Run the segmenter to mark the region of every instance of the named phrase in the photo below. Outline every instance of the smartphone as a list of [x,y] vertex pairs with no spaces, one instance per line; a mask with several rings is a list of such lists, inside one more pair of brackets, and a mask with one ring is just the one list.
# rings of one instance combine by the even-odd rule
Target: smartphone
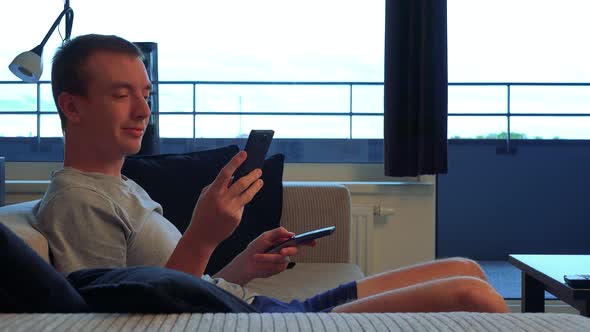
[[262,168],[266,155],[271,143],[274,134],[274,130],[251,130],[244,149],[247,153],[247,158],[234,173],[232,182],[236,181],[245,175],[257,168]]
[[336,227],[334,225],[329,227],[323,228],[296,235],[293,236],[289,239],[273,247],[266,251],[266,253],[278,253],[282,249],[286,247],[294,246],[319,238],[327,236],[331,234],[335,231]]

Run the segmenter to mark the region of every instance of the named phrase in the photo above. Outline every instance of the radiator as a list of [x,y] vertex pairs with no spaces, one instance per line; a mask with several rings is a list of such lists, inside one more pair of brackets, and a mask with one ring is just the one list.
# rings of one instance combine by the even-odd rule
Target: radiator
[[393,215],[394,211],[392,208],[368,204],[353,204],[352,209],[351,242],[351,251],[350,256],[353,263],[359,266],[366,276],[371,275],[375,273],[375,267],[374,237],[376,217]]

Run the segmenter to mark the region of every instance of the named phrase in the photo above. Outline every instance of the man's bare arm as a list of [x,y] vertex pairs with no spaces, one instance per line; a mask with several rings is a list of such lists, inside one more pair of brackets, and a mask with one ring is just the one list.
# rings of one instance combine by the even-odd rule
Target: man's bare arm
[[246,158],[246,152],[240,152],[222,169],[215,180],[203,190],[194,209],[191,222],[168,261],[166,267],[189,273],[201,277],[211,255],[216,246],[230,235],[240,223],[245,205],[251,201],[255,195],[262,187],[263,183],[260,177],[262,173],[260,169],[256,169],[230,186],[231,178],[236,169],[241,165]]

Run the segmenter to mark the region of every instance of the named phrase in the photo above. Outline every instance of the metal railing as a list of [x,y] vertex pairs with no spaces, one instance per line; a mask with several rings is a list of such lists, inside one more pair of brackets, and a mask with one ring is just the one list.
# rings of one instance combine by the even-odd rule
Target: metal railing
[[574,116],[579,117],[590,117],[590,108],[588,113],[568,113],[564,112],[554,113],[549,112],[537,113],[533,112],[521,113],[513,113],[511,110],[512,101],[511,96],[512,87],[516,86],[521,87],[590,87],[590,83],[565,83],[550,82],[546,83],[536,82],[464,82],[455,82],[447,84],[450,86],[461,86],[465,87],[472,86],[488,87],[493,86],[502,86],[506,88],[506,112],[490,113],[471,113],[467,112],[457,113],[449,112],[448,117],[486,117],[491,116],[502,117],[506,117],[506,150],[511,151],[511,117],[570,117]]
[[[358,86],[383,86],[383,83],[377,82],[284,82],[262,81],[159,81],[151,83],[154,85],[153,93],[158,93],[158,85],[188,85],[192,86],[192,112],[178,111],[155,111],[156,114],[175,115],[182,115],[193,114],[193,139],[196,131],[194,118],[198,115],[253,115],[286,116],[349,116],[349,137],[352,137],[352,124],[353,116],[382,116],[384,112],[357,112],[353,110],[353,87]],[[197,87],[207,85],[255,86],[343,86],[348,87],[349,94],[348,107],[347,112],[266,112],[244,111],[235,112],[229,111],[218,112],[197,110]],[[45,84],[49,85],[51,81],[41,81],[36,83],[32,83],[19,81],[0,81],[0,85],[36,84],[36,99],[37,103],[35,111],[0,111],[0,120],[2,115],[37,115],[37,128],[36,137],[40,137],[40,121],[41,115],[50,114],[55,114],[55,111],[42,111],[40,103],[41,99],[41,85]]]
[[[315,116],[349,116],[349,138],[352,138],[353,116],[382,116],[384,112],[358,112],[353,109],[353,87],[358,86],[383,86],[383,82],[288,82],[280,81],[276,82],[270,81],[159,81],[154,83],[156,94],[160,85],[190,85],[192,89],[192,112],[161,111],[157,114],[176,115],[181,115],[193,114],[193,139],[196,131],[194,118],[199,115],[263,115],[286,116],[300,116],[304,117]],[[348,112],[285,112],[225,111],[221,112],[201,110],[197,110],[197,94],[199,86],[210,86],[213,85],[242,86],[339,86],[348,87]],[[521,87],[525,86],[536,87],[590,87],[590,83],[552,83],[522,82],[515,83],[511,82],[451,82],[448,87],[461,86],[465,87],[476,86],[502,86],[506,88],[506,111],[494,113],[468,112],[457,113],[452,111],[448,113],[449,117],[506,117],[506,143],[509,149],[511,138],[511,117],[590,117],[590,111],[586,113],[567,113],[563,112],[555,113],[536,113],[532,112],[522,113],[513,113],[511,109],[511,89],[516,86]],[[55,114],[55,111],[41,111],[41,85],[50,84],[49,80],[36,83],[29,83],[18,81],[0,81],[0,85],[36,84],[36,111],[0,111],[0,120],[2,115],[37,115],[37,128],[36,137],[40,137],[41,126],[40,115],[49,114]]]

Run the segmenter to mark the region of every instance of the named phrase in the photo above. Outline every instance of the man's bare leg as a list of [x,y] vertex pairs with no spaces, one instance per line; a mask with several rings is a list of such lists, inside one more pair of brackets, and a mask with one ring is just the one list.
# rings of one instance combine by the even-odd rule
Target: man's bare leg
[[363,298],[335,307],[332,312],[440,312],[459,311],[508,313],[508,308],[502,297],[486,282],[478,278],[472,277],[451,277],[426,282],[392,290]]
[[359,299],[373,295],[410,286],[416,284],[421,284],[433,280],[458,276],[468,276],[477,278],[485,281],[487,280],[483,271],[477,263],[471,260],[463,258],[450,258],[419,264],[414,266],[406,267],[382,273],[362,279],[357,281],[357,296]]

